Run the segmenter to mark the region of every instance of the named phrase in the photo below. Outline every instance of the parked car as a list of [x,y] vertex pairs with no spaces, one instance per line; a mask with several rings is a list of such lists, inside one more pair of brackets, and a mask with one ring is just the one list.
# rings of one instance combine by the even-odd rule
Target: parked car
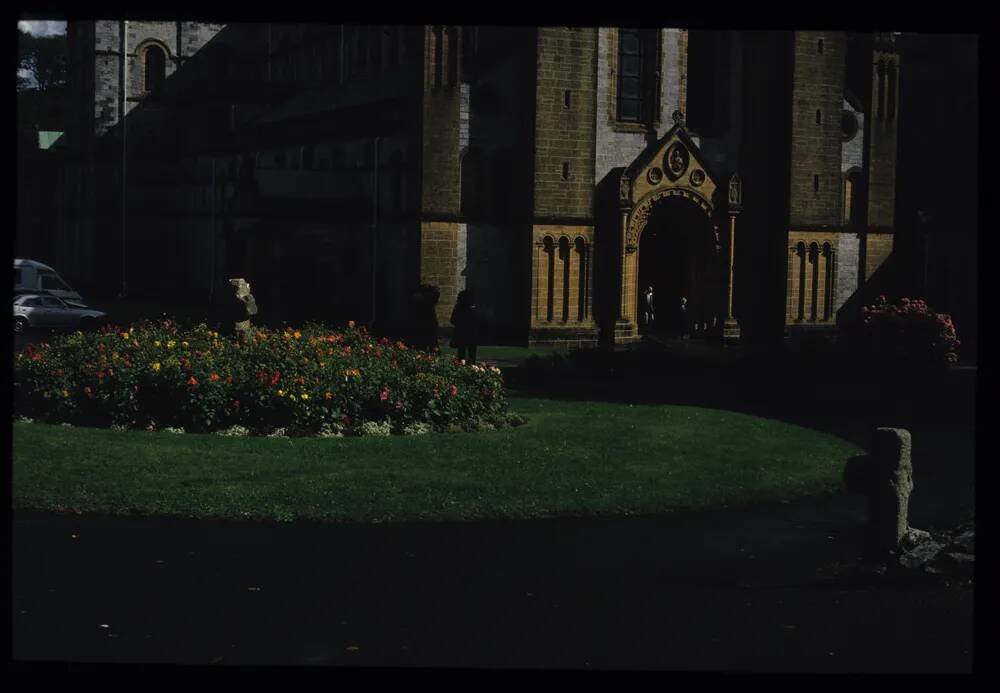
[[82,302],[81,295],[66,284],[53,268],[40,262],[27,259],[14,259],[14,290],[16,294],[22,291],[44,292],[68,301]]
[[59,329],[79,329],[84,330],[93,329],[105,323],[108,315],[101,311],[69,304],[56,296],[41,294],[24,294],[15,297],[13,302],[14,316],[14,333],[21,333],[30,328]]

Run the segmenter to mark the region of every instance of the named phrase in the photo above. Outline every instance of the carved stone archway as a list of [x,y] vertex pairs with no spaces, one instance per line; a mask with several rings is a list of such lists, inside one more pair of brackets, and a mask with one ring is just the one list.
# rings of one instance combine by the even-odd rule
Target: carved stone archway
[[714,200],[718,186],[698,147],[685,130],[679,113],[675,113],[675,126],[656,143],[647,148],[622,174],[619,188],[621,268],[620,300],[617,333],[633,339],[636,335],[636,310],[638,286],[639,242],[652,212],[659,202],[672,198],[680,198],[689,201],[705,214],[711,230],[716,251],[720,251],[718,218]]

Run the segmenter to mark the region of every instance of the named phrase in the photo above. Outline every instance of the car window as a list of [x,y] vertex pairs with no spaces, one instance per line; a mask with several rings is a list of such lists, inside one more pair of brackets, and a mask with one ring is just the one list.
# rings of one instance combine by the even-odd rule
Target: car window
[[65,283],[61,281],[59,277],[50,273],[40,273],[41,281],[41,288],[49,290],[68,290],[69,288]]
[[40,298],[27,298],[22,301],[21,305],[29,307],[37,307],[41,305]]
[[58,308],[63,306],[63,302],[58,299],[53,297],[44,297],[40,299],[43,306],[51,308]]

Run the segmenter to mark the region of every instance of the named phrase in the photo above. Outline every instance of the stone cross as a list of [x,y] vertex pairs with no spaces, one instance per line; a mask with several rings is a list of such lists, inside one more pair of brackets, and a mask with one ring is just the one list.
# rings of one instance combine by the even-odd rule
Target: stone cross
[[845,469],[845,481],[850,491],[864,494],[868,497],[869,525],[872,539],[880,548],[898,549],[909,531],[908,518],[909,497],[914,487],[912,476],[911,449],[911,436],[908,430],[892,428],[877,428],[872,439],[871,453],[865,456],[853,458]]
[[[252,316],[257,314],[258,310],[253,296],[250,292],[250,284],[242,278],[234,278],[229,280],[230,284],[234,286],[236,298],[245,304],[247,315]],[[252,330],[249,316],[246,320],[235,323],[236,332],[240,335],[243,341],[249,340]]]

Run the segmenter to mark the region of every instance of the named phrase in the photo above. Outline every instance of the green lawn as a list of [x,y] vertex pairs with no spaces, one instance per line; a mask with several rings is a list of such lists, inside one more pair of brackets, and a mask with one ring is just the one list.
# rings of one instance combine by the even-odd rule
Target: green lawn
[[502,431],[384,438],[307,439],[229,438],[211,435],[128,432],[16,423],[13,428],[13,498],[15,507],[200,517],[349,520],[359,522],[500,517],[535,517],[559,514],[625,514],[748,503],[824,492],[838,486],[845,460],[862,451],[842,439],[785,423],[730,412],[680,406],[648,406],[511,398],[512,408],[530,419],[527,425]]

